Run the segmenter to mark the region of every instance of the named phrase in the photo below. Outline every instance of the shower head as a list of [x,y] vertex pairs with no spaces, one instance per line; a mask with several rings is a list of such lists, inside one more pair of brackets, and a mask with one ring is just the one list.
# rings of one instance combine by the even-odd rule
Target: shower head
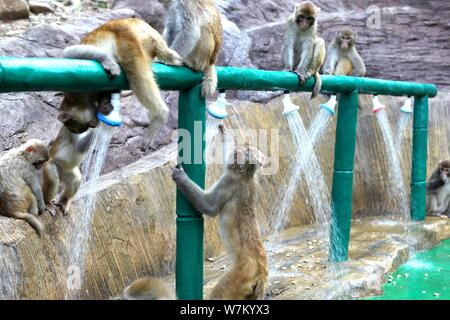
[[412,103],[412,99],[409,97],[408,97],[404,104],[401,108],[400,111],[404,113],[410,114],[413,113]]
[[373,108],[372,112],[375,113],[376,113],[386,108],[386,106],[379,101],[379,97],[377,95],[375,96],[374,96],[372,100]]
[[226,106],[227,102],[225,94],[225,92],[220,92],[222,93],[219,93],[218,99],[208,107],[208,113],[213,117],[221,120],[227,117],[228,114],[226,110]]
[[287,117],[290,114],[294,112],[298,112],[299,111],[299,107],[292,102],[290,98],[288,93],[286,94],[285,94],[283,99],[282,102],[282,103],[284,107],[282,114],[282,115]]
[[336,114],[335,109],[337,102],[337,97],[334,95],[332,95],[328,101],[324,104],[321,104],[320,107],[325,110],[329,112],[334,116]]
[[97,114],[97,119],[107,125],[114,127],[118,127],[122,125],[122,119],[120,113],[121,108],[120,99],[120,93],[113,93],[111,96],[111,103],[113,107],[113,111],[108,115],[105,115],[99,112]]

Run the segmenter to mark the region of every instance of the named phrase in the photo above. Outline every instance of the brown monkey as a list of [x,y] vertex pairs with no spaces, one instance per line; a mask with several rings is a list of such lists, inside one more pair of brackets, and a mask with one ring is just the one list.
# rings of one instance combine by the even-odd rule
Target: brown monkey
[[186,65],[195,71],[199,71],[204,72],[202,90],[203,96],[212,97],[216,91],[218,80],[215,65],[217,61],[222,44],[222,25],[219,11],[213,0],[173,0],[166,17],[164,36],[170,48],[179,53]]
[[[181,65],[181,59],[175,51],[169,48],[160,34],[149,25],[142,20],[134,18],[110,20],[91,32],[81,41],[81,45],[67,47],[64,53],[64,58],[91,59],[99,61],[108,75],[112,77],[120,74],[120,65],[124,70],[132,90],[140,102],[147,110],[151,121],[146,133],[145,147],[149,146],[168,117],[168,108],[161,96],[152,71],[151,65],[156,57],[165,62],[175,65]],[[89,127],[95,127],[98,122],[96,115],[97,111],[103,112],[98,106],[100,100],[98,94],[80,94],[66,94],[61,106],[60,119],[68,129],[75,133],[85,132]]]
[[346,28],[339,31],[336,37],[327,49],[327,55],[324,67],[324,73],[334,75],[346,75],[358,77],[364,77],[366,72],[366,68],[363,60],[359,54],[355,44],[356,44],[356,34],[350,29]]
[[49,158],[47,147],[41,140],[33,139],[28,141],[23,145],[18,148],[11,150],[0,157],[0,213],[8,217],[25,220],[36,230],[39,235],[42,235],[44,228],[36,216],[45,212],[45,207],[42,190],[37,172]]
[[322,83],[320,78],[319,71],[323,64],[325,59],[326,52],[324,40],[317,36],[317,18],[320,8],[316,7],[311,1],[306,1],[296,5],[294,13],[288,18],[283,51],[283,60],[286,70],[293,71],[298,74],[302,86],[310,76],[314,76],[316,81],[311,98],[314,98],[320,91]]
[[193,183],[182,168],[174,168],[172,176],[179,189],[193,205],[197,210],[211,217],[218,215],[221,237],[228,253],[233,258],[233,267],[219,281],[212,291],[210,298],[219,300],[236,299],[242,300],[263,299],[268,279],[268,261],[261,237],[256,217],[255,200],[256,186],[255,173],[262,164],[262,155],[257,149],[247,146],[236,148],[230,157],[224,173],[211,189],[205,192]]
[[162,280],[149,277],[136,279],[132,284],[125,288],[122,297],[125,300],[175,300],[175,295],[167,286]]
[[435,215],[439,216],[443,214],[446,214],[450,216],[450,161],[445,160],[440,162],[430,178],[427,182],[427,214],[431,215]]
[[[75,134],[71,132],[63,125],[58,135],[49,145],[49,160],[44,166],[42,184],[45,203],[49,204],[52,202],[61,209],[64,214],[68,203],[78,190],[81,182],[81,173],[79,167],[85,156],[91,141],[94,129],[81,134]],[[60,182],[62,185],[62,191],[59,199],[55,201],[56,196],[59,190]]]

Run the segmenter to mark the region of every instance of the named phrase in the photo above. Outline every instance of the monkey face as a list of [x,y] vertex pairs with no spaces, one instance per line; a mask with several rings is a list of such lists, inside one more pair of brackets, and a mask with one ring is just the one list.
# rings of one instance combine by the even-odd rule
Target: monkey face
[[355,33],[351,30],[347,29],[343,29],[345,30],[340,31],[337,36],[336,41],[339,46],[341,50],[349,50],[355,43]]
[[96,115],[97,103],[96,95],[90,94],[65,94],[64,99],[61,105],[58,120],[62,122],[67,129],[73,133],[79,134],[85,132],[90,128],[94,128],[97,126],[98,122]]
[[315,24],[315,21],[317,16],[320,11],[320,8],[316,7],[313,3],[309,1],[306,1],[296,5],[295,12],[295,19],[296,23],[300,30],[306,30]]
[[449,178],[450,176],[450,161],[442,161],[439,165],[440,174],[442,178]]
[[47,146],[45,145],[43,141],[36,139],[32,139],[27,142],[24,147],[24,153],[27,160],[30,163],[38,170],[41,169],[45,162],[49,161],[49,155]]

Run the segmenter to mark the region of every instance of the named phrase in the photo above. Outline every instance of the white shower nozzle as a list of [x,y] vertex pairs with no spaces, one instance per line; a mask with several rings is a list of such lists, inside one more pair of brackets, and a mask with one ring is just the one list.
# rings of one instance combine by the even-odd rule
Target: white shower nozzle
[[226,118],[228,114],[226,110],[226,106],[227,102],[226,98],[225,93],[219,93],[218,99],[208,107],[208,113],[213,117],[221,120]]
[[378,96],[374,96],[372,100],[373,105],[373,109],[372,112],[375,113],[376,113],[386,108],[386,106],[380,102],[379,98]]
[[282,102],[282,103],[284,107],[282,114],[283,116],[287,116],[292,113],[294,112],[298,112],[299,111],[299,107],[292,102],[289,96],[289,94],[285,94],[283,99]]
[[111,105],[113,106],[113,110],[109,115],[105,115],[99,112],[97,115],[98,120],[106,124],[107,125],[114,127],[118,127],[122,125],[122,120],[120,112],[121,108],[120,97],[120,93],[113,93],[111,96]]
[[336,114],[335,109],[335,108],[337,104],[337,97],[334,95],[332,95],[328,101],[324,104],[321,104],[320,107],[325,110],[329,112],[334,116]]
[[410,114],[413,113],[412,100],[412,99],[408,97],[404,104],[401,108],[400,110],[401,112]]

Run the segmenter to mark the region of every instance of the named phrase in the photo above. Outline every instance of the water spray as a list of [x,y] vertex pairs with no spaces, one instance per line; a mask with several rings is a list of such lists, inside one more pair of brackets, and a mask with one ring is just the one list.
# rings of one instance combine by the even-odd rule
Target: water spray
[[372,112],[375,114],[376,113],[386,108],[386,106],[380,102],[379,97],[376,95],[375,95],[372,100],[373,108]]
[[412,101],[411,97],[408,97],[405,102],[403,106],[401,107],[400,111],[407,114],[412,114],[413,112]]
[[221,120],[226,118],[228,114],[226,110],[226,107],[227,103],[225,91],[220,90],[219,93],[218,99],[208,107],[208,113],[213,117]]
[[299,107],[293,103],[291,99],[290,100],[289,92],[285,92],[282,102],[282,103],[284,107],[282,114],[282,115],[287,117],[290,114],[294,112],[298,112],[299,111]]
[[324,104],[321,104],[320,107],[325,110],[331,113],[332,116],[336,115],[335,108],[337,104],[337,99],[336,95],[332,95],[328,101]]
[[111,105],[113,106],[113,110],[109,115],[105,115],[102,113],[98,112],[97,115],[98,120],[106,124],[107,125],[114,127],[118,127],[122,125],[122,120],[120,112],[121,108],[120,97],[120,93],[112,93],[111,96]]

